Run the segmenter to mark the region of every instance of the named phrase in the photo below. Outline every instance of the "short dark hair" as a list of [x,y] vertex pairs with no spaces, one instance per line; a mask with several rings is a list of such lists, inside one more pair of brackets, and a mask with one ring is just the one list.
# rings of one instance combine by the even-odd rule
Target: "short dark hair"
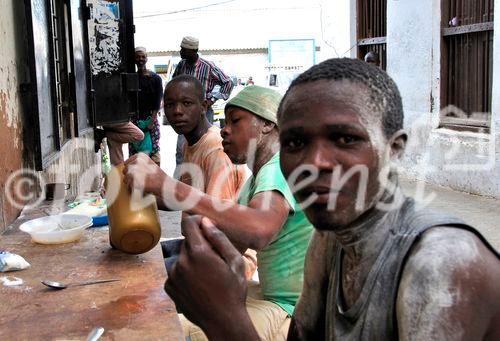
[[205,100],[205,92],[204,88],[202,84],[196,77],[189,75],[179,75],[175,77],[169,82],[168,82],[165,88],[164,94],[165,94],[168,88],[178,83],[179,83],[183,82],[192,84],[196,93],[200,100],[201,101]]
[[347,58],[333,58],[325,61],[312,67],[297,77],[291,84],[284,96],[278,109],[278,117],[280,118],[283,114],[283,104],[288,96],[292,88],[308,83],[321,80],[330,80],[335,81],[348,80],[365,85],[368,89],[369,93],[369,103],[374,111],[380,113],[382,117],[382,128],[386,138],[390,138],[394,133],[402,128],[404,118],[402,100],[398,89],[395,83],[387,73],[379,68],[364,62],[360,60]]

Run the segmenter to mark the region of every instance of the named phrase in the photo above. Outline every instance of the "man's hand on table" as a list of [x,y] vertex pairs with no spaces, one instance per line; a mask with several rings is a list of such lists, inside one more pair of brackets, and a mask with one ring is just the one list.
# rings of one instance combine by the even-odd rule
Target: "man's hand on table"
[[247,286],[245,276],[245,265],[240,252],[234,247],[226,236],[214,226],[208,218],[201,219],[198,215],[184,219],[183,232],[186,239],[181,248],[178,260],[168,272],[168,279],[165,284],[165,290],[188,319],[202,328],[210,340],[224,340],[237,338],[241,341],[259,339],[246,310],[245,303]]

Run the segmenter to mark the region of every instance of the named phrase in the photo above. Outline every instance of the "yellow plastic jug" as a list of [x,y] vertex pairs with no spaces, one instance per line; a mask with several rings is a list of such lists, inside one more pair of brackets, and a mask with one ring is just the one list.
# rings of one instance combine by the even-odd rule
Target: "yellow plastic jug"
[[123,173],[124,165],[120,164],[112,168],[106,177],[106,197],[108,214],[110,243],[113,247],[127,253],[136,254],[144,253],[150,250],[158,243],[161,233],[161,229],[156,201],[156,198],[152,195],[143,196],[138,193],[133,195],[123,181]]

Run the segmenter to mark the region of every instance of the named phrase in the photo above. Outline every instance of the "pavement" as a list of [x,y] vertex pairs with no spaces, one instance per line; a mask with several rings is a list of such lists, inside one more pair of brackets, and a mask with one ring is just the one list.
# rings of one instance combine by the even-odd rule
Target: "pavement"
[[[422,182],[406,179],[401,179],[401,184],[406,194],[410,196],[416,196],[417,201],[427,204],[430,208],[442,210],[457,216],[480,231],[493,246],[500,251],[500,225],[500,207],[500,199],[492,198],[469,194]],[[169,125],[161,125],[161,167],[167,174],[172,175],[175,168],[175,155],[177,135]],[[167,238],[175,238],[181,236],[180,231],[180,212],[170,212],[160,211],[160,216],[162,228],[162,237]],[[419,194],[421,190],[423,195]]]
[[423,182],[406,179],[401,179],[400,182],[406,194],[410,196],[415,196],[419,187],[423,190],[423,195],[417,194],[416,199],[418,202],[420,197],[430,199],[428,203],[429,208],[441,210],[449,213],[460,218],[470,225],[474,227],[495,247],[497,251],[500,250],[500,199],[491,198],[457,191],[444,187],[438,186]]

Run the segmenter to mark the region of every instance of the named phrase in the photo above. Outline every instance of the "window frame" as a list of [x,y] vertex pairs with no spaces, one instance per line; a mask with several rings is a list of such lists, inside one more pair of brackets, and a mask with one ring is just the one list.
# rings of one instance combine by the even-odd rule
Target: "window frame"
[[[491,0],[491,6],[482,7],[483,2],[478,3],[477,0],[467,0],[465,4],[460,0],[441,0],[441,82],[440,87],[441,109],[439,117],[439,128],[445,128],[462,131],[489,133],[491,129],[493,59],[493,21],[488,20],[493,19],[494,0]],[[469,107],[459,108],[459,100],[464,91],[459,82],[465,74],[467,86],[465,93],[469,93],[469,84],[474,83],[474,92],[482,94],[481,99],[470,104],[468,100],[464,103]],[[457,62],[464,57],[467,62]],[[455,7],[455,13],[452,13],[451,7]],[[471,108],[479,103],[481,107]],[[452,23],[453,18],[457,18],[457,22]],[[482,51],[481,46],[487,50]],[[473,60],[468,60],[471,55]]]
[[[89,133],[93,129],[92,125],[89,66],[88,53],[88,33],[86,29],[86,0],[24,0],[27,31],[27,50],[30,81],[21,85],[21,90],[26,96],[26,109],[27,113],[24,124],[27,132],[24,136],[25,147],[28,155],[33,158],[35,170],[42,171],[56,161],[74,138]],[[55,44],[59,44],[59,54],[64,60],[64,65],[60,71],[64,78],[62,103],[65,109],[58,112],[57,103],[57,86],[56,68],[54,57],[56,53],[54,49]],[[54,40],[53,8],[57,8],[59,19],[56,31],[59,40]]]
[[[387,0],[358,0],[356,3],[356,17],[357,55],[358,59],[364,60],[364,57],[368,52],[373,51],[379,53],[380,63],[380,67],[384,70],[386,70],[387,64],[387,45],[386,41],[387,33]],[[365,18],[365,14],[372,17],[370,18]],[[381,16],[382,18],[378,20]]]

